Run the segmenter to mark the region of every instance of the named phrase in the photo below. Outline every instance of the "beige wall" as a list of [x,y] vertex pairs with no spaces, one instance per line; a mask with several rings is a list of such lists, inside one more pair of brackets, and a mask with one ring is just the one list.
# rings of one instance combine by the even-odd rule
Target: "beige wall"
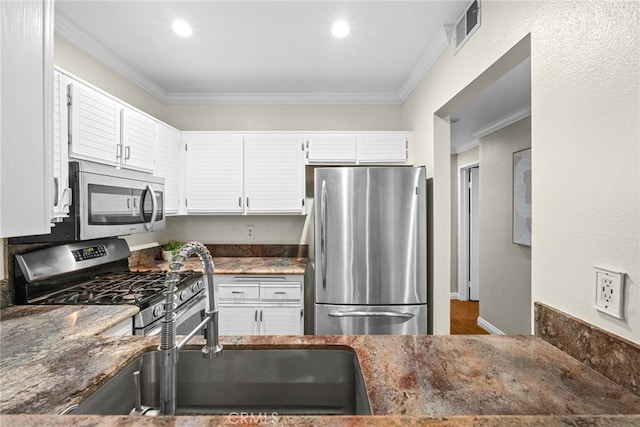
[[[456,55],[450,47],[439,59],[404,105],[405,128],[413,130],[414,156],[416,163],[428,163],[434,179],[434,203],[446,207],[446,211],[434,210],[434,228],[450,230],[450,154],[439,146],[448,142],[441,131],[434,128],[434,113],[445,117],[520,60],[529,45],[532,65],[533,224],[532,265],[532,301],[540,301],[635,342],[640,342],[640,191],[640,88],[638,84],[640,47],[639,33],[640,3],[579,1],[511,2],[484,0],[482,4],[482,23],[480,28]],[[594,282],[594,264],[627,272],[626,320],[619,321],[593,310]],[[434,332],[448,333],[450,277],[450,233],[434,234]]]
[[512,243],[512,196],[513,152],[531,147],[531,118],[525,118],[480,140],[480,150],[479,255],[479,273],[480,317],[486,322],[506,334],[528,334],[531,330],[531,248]]
[[361,130],[402,130],[401,107],[397,105],[166,105],[165,109],[168,123],[181,130],[186,131],[228,130],[235,131],[271,131],[332,130],[342,131]]

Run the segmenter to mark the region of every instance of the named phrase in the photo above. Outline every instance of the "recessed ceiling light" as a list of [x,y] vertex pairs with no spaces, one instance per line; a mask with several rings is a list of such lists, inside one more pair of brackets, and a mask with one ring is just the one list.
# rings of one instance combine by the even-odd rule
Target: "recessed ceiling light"
[[348,35],[350,31],[350,27],[346,21],[341,20],[335,22],[332,27],[332,34],[336,37],[340,37],[338,38],[344,37]]
[[180,21],[175,21],[172,26],[174,32],[179,35],[184,37],[188,37],[192,34],[192,30],[190,26],[187,22],[179,20]]

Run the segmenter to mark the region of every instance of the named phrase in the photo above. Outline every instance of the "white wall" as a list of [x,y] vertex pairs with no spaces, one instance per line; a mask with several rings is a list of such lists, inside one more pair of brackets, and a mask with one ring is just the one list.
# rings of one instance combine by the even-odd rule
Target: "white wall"
[[[533,223],[532,263],[532,301],[540,301],[636,342],[640,342],[640,166],[640,88],[638,84],[640,47],[639,33],[640,3],[579,1],[511,2],[484,0],[482,4],[482,23],[480,28],[456,55],[451,48],[442,55],[405,104],[403,114],[406,128],[413,129],[414,155],[416,162],[431,165],[434,182],[434,204],[446,206],[447,212],[434,211],[434,229],[450,230],[450,154],[439,146],[448,144],[443,131],[434,128],[434,113],[444,117],[502,74],[516,61],[524,59],[519,51],[527,47],[529,33],[532,70]],[[626,321],[618,321],[597,312],[592,307],[595,292],[593,264],[627,272]],[[450,260],[450,232],[434,236],[434,332],[447,334]]]

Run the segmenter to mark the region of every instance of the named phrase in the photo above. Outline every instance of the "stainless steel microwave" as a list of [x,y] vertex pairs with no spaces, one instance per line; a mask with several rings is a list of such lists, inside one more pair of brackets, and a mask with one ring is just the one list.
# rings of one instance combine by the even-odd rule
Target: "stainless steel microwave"
[[164,197],[164,179],[149,174],[86,161],[71,161],[69,165],[69,183],[72,190],[72,196],[69,217],[53,226],[50,234],[15,238],[11,239],[11,243],[30,243],[76,241],[161,230],[165,230]]

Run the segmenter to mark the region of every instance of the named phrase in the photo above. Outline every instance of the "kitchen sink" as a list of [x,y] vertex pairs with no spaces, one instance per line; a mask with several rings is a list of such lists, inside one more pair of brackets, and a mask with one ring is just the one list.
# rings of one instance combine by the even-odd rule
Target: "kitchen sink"
[[[226,415],[235,413],[293,415],[372,415],[358,359],[355,353],[349,350],[323,349],[225,349],[220,357],[212,359],[203,358],[199,350],[180,350],[177,368],[177,402],[176,415]],[[133,372],[140,371],[139,376],[142,406],[159,408],[159,375],[160,369],[158,353],[154,351],[146,353],[129,364],[68,414],[128,415],[135,406],[136,390]]]

